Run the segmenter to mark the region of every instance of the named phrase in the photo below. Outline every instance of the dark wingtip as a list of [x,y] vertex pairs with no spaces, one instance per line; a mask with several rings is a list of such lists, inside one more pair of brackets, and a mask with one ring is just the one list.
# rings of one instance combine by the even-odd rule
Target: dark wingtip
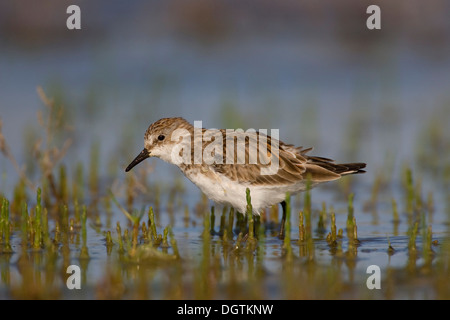
[[343,175],[356,174],[361,174],[366,173],[366,171],[362,169],[366,167],[366,163],[348,163],[344,164],[341,164],[337,165],[338,167],[336,171],[336,173]]

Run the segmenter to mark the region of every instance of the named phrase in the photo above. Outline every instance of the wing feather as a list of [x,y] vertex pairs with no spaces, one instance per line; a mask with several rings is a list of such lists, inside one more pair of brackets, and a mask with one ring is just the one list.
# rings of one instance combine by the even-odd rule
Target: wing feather
[[[212,169],[216,172],[232,180],[253,185],[289,185],[298,183],[310,177],[313,182],[323,182],[339,179],[343,174],[358,173],[365,172],[361,169],[366,165],[361,163],[349,164],[336,164],[332,159],[321,157],[307,155],[313,148],[296,147],[290,144],[286,144],[267,135],[257,132],[247,132],[233,131],[231,134],[222,129],[222,147],[215,149],[216,155],[223,159],[223,163],[215,163],[211,165]],[[278,161],[278,170],[273,174],[262,174],[261,168],[270,168],[271,162],[265,163],[261,156],[265,154],[271,161]],[[212,141],[203,142],[203,148],[206,148]],[[229,154],[227,155],[227,140],[229,146],[232,145],[234,149],[228,150]],[[278,145],[278,152],[272,148]],[[263,138],[261,147],[259,142]],[[260,146],[262,149],[260,153]]]

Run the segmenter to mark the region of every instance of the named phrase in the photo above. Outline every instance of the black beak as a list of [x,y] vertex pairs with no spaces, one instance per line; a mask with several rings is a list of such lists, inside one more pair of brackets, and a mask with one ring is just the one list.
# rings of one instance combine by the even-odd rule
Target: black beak
[[135,166],[144,160],[150,157],[149,154],[149,152],[144,148],[140,154],[131,162],[125,170],[125,172],[127,172],[129,171]]

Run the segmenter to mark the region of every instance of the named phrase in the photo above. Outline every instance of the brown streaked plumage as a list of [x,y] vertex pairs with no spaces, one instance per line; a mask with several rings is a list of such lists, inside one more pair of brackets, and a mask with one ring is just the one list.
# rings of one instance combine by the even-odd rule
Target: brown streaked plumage
[[[252,205],[256,214],[265,207],[278,203],[283,204],[283,217],[279,236],[283,236],[285,215],[284,199],[286,192],[295,193],[305,190],[307,179],[310,179],[312,187],[323,182],[335,180],[345,175],[352,174],[364,173],[365,163],[355,163],[337,164],[331,159],[307,155],[313,148],[296,147],[258,132],[228,132],[223,129],[213,131],[202,128],[201,133],[205,141],[195,140],[195,128],[183,118],[163,118],[150,125],[145,134],[145,148],[130,164],[125,170],[128,171],[140,162],[149,157],[154,156],[177,165],[185,175],[205,193],[211,200],[235,207],[239,212],[245,212],[246,204],[245,189],[249,187],[252,195]],[[274,162],[266,162],[271,157],[272,161],[278,161],[278,169],[270,174],[261,174],[263,168],[269,169]],[[202,157],[197,164],[194,149],[195,143],[202,143],[201,148]],[[175,134],[181,132],[177,129],[182,129],[187,138],[179,137],[174,141]],[[174,155],[184,159],[182,163],[175,161]],[[208,156],[214,159],[214,162],[208,161]],[[232,144],[233,148],[227,148],[227,144]]]

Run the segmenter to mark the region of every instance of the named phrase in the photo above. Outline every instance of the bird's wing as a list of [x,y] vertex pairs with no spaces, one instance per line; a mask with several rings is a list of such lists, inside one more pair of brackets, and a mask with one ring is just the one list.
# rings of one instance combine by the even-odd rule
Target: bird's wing
[[[215,148],[214,151],[216,156],[222,157],[224,163],[216,163],[212,164],[212,168],[217,172],[227,177],[232,180],[253,185],[261,185],[265,184],[278,185],[288,185],[297,183],[309,177],[313,181],[328,181],[337,179],[341,176],[333,172],[324,167],[313,162],[311,164],[305,153],[312,149],[304,149],[285,144],[281,141],[273,139],[269,136],[256,132],[235,132],[228,134],[221,130],[223,138],[223,148],[221,148],[222,154],[218,155],[219,148]],[[324,164],[333,161],[325,158],[316,158],[323,159]],[[204,150],[208,147],[209,143],[205,143]]]
[[[349,174],[360,173],[366,172],[362,169],[366,167],[366,163],[345,163],[337,164],[334,160],[327,158],[315,156],[308,156],[307,153],[311,151],[313,148],[304,149],[303,147],[296,147],[293,145],[285,145],[285,149],[288,150],[296,155],[296,157],[307,163],[307,169],[311,170],[311,166],[317,166],[330,172],[340,176]],[[332,178],[332,176],[329,177]]]

